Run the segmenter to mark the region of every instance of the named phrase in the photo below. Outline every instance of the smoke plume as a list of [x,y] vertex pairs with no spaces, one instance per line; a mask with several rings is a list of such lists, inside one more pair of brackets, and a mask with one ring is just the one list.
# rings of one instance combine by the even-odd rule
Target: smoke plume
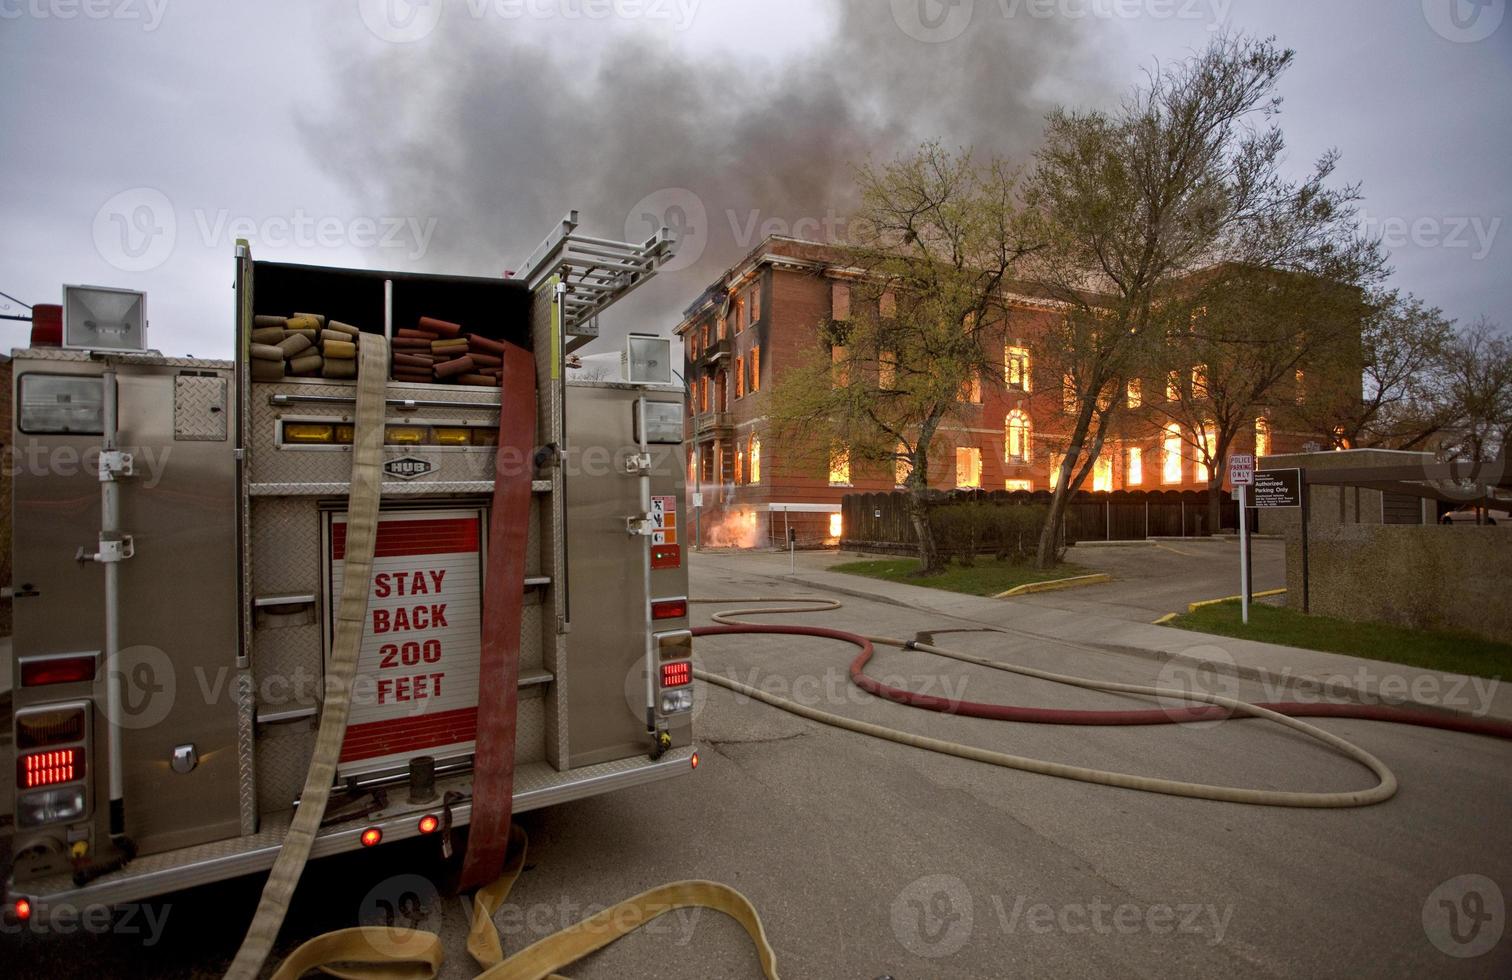
[[[831,2],[833,33],[801,54],[776,62],[722,48],[701,52],[660,41],[641,28],[598,32],[594,45],[537,46],[490,17],[466,16],[467,4],[450,4],[431,35],[414,44],[370,45],[333,54],[339,95],[330,111],[304,117],[301,127],[314,155],[376,212],[437,218],[434,241],[422,264],[430,271],[492,276],[519,262],[570,207],[581,210],[585,232],[609,237],[649,238],[659,220],[686,234],[671,269],[605,319],[605,339],[614,344],[625,330],[668,329],[717,275],[772,231],[822,239],[836,234],[832,219],[851,209],[854,165],[908,151],[927,138],[1027,161],[1048,108],[1114,90],[1074,21],[1008,14],[1021,6],[995,0],[933,1]],[[910,15],[965,8],[970,25],[949,41],[922,41],[906,29]],[[708,0],[696,16],[717,15]]]

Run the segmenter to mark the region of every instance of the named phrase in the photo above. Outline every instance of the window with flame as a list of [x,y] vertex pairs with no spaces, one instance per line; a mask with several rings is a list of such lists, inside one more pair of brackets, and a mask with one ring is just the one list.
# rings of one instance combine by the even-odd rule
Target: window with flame
[[1139,486],[1143,482],[1142,459],[1142,447],[1130,447],[1127,451],[1127,457],[1125,481],[1127,486]]
[[746,389],[745,386],[746,381],[745,362],[744,357],[737,357],[735,369],[735,397],[738,399],[744,397]]
[[851,478],[850,462],[848,450],[838,448],[833,450],[830,455],[829,472],[829,483],[833,486],[851,486]]
[[970,447],[957,447],[956,452],[956,485],[958,489],[980,489],[982,484],[982,454],[980,448]]
[[761,444],[759,438],[753,433],[749,439],[748,459],[749,473],[749,482],[754,485],[761,482]]
[[1113,488],[1113,468],[1111,458],[1100,456],[1094,464],[1092,476],[1092,491],[1097,492],[1111,492]]
[[1010,492],[1017,491],[1032,491],[1033,487],[1032,480],[1026,479],[1005,479],[1005,490]]
[[1065,458],[1063,454],[1056,453],[1051,455],[1049,462],[1048,485],[1051,491],[1056,490],[1059,484],[1061,472]]
[[1063,410],[1068,414],[1076,414],[1080,406],[1075,377],[1070,373],[1066,373],[1063,378],[1062,393],[1062,400]]
[[1008,346],[1005,351],[1005,383],[1011,389],[1027,393],[1031,390],[1031,368],[1030,351],[1024,346]]
[[1183,444],[1179,423],[1171,422],[1165,426],[1162,444],[1162,482],[1166,484],[1178,484],[1182,482],[1183,468],[1182,464]]
[[1128,381],[1126,395],[1128,408],[1133,409],[1141,408],[1142,403],[1142,383],[1140,378],[1133,378]]
[[1270,424],[1267,418],[1262,416],[1255,419],[1254,434],[1255,456],[1262,456],[1269,455],[1271,451],[1271,435]]
[[1167,377],[1165,397],[1167,401],[1171,402],[1180,401],[1182,394],[1182,383],[1181,372],[1173,370],[1169,372]]
[[895,486],[901,488],[905,486],[912,472],[913,467],[906,444],[900,442],[897,447],[894,468]]
[[760,387],[760,347],[753,345],[749,352],[748,367],[750,374],[747,388],[749,392],[757,392]]
[[698,409],[700,413],[707,413],[709,409],[709,379],[707,375],[703,375],[699,380]]
[[1031,460],[1032,424],[1028,416],[1022,411],[1016,409],[1008,414],[1005,425],[1005,462],[1027,463]]

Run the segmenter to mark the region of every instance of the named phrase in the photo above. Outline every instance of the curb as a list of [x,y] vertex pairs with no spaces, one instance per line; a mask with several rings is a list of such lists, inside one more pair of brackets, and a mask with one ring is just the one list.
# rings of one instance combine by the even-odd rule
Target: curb
[[[1430,701],[1420,701],[1409,696],[1400,698],[1383,696],[1378,692],[1341,682],[1344,674],[1328,680],[1309,674],[1281,674],[1267,668],[1241,664],[1227,664],[1179,653],[1109,644],[1106,649],[1143,658],[1162,664],[1173,662],[1212,669],[1216,672],[1263,684],[1275,690],[1277,694],[1298,697],[1303,694],[1322,703],[1334,698],[1367,705],[1405,706],[1447,716],[1481,719],[1503,717],[1488,711],[1483,713]],[[1233,638],[1187,631],[1194,636],[1210,636],[1217,640]],[[1379,661],[1380,666],[1386,668],[1406,666]],[[1471,678],[1483,682],[1500,683],[1486,678]]]
[[1106,572],[1043,582],[1029,583],[992,596],[992,598],[1002,599],[1042,592],[1056,591],[1090,585],[1101,584],[1112,581],[1112,576]]
[[[1200,608],[1232,602],[1240,601],[1242,597],[1238,595],[1190,603],[1187,610],[1188,614],[1196,612]],[[1287,587],[1252,593],[1250,598],[1255,599],[1272,597],[1288,593]],[[1178,614],[1169,614],[1170,618]]]

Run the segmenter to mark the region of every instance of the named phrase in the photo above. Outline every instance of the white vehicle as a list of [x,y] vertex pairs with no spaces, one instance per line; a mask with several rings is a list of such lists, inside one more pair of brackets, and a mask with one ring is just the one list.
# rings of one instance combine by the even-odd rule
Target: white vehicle
[[[579,236],[574,212],[529,260],[524,277],[500,280],[360,271],[254,261],[244,242],[237,247],[235,361],[169,358],[146,349],[141,295],[66,289],[64,345],[15,351],[13,443],[23,461],[14,481],[14,712],[16,807],[5,908],[16,916],[52,903],[120,903],[271,867],[294,815],[320,729],[342,583],[354,457],[354,413],[361,377],[271,376],[256,365],[258,318],[316,310],[327,363],[340,352],[339,326],[399,341],[423,317],[462,328],[461,337],[529,351],[535,386],[442,383],[407,377],[384,377],[381,516],[349,718],[328,808],[311,857],[429,834],[442,838],[472,818],[475,750],[487,738],[513,744],[513,811],[523,811],[690,772],[695,766],[686,566],[677,527],[684,483],[682,389],[671,384],[668,342],[631,336],[626,382],[567,382],[563,359],[597,335],[597,314],[650,277],[671,253],[666,233],[636,245]],[[513,611],[518,627],[515,691],[479,682],[485,601]],[[537,418],[510,474],[496,473],[500,434],[523,411]],[[522,477],[530,484],[523,520],[491,526],[496,490]],[[518,715],[512,733],[489,729],[482,719],[511,699]],[[505,540],[520,574],[489,580],[499,542]]]

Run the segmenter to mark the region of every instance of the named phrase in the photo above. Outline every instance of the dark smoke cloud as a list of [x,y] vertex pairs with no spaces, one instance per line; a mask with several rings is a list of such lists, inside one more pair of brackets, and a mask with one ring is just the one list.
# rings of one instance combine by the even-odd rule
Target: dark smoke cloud
[[925,44],[904,32],[885,1],[841,4],[828,40],[782,62],[738,58],[726,49],[691,54],[640,31],[623,30],[590,46],[535,47],[489,19],[448,15],[423,43],[337,52],[333,60],[338,93],[333,107],[301,121],[313,154],[377,213],[436,217],[437,231],[423,265],[430,270],[493,276],[522,259],[569,207],[581,210],[585,231],[610,237],[647,237],[654,229],[638,218],[625,228],[633,206],[655,192],[657,208],[694,196],[708,218],[683,247],[702,251],[693,265],[663,275],[605,318],[605,338],[612,344],[628,329],[666,329],[719,273],[760,241],[762,221],[790,228],[806,217],[805,237],[823,237],[825,218],[847,213],[855,164],[905,152],[927,138],[1026,160],[1038,140],[1043,114],[1051,105],[1119,90],[1073,21],[1003,16],[998,0],[978,0],[971,26],[950,42]]

